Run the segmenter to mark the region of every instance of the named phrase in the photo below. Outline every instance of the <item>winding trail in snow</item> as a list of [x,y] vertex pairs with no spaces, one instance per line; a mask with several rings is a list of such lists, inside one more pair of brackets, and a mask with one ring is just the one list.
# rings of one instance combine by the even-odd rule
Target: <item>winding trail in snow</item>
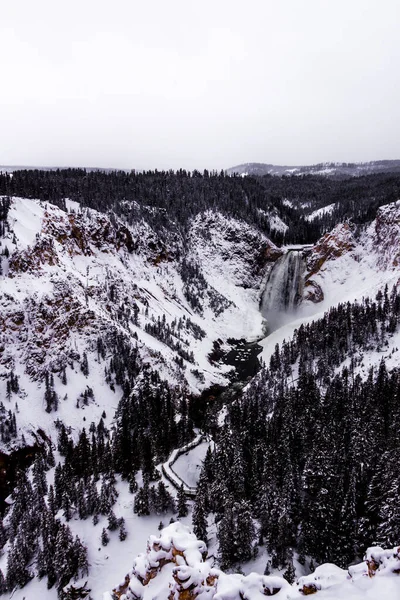
[[206,440],[206,436],[203,434],[199,434],[189,443],[177,449],[173,450],[167,461],[161,465],[161,471],[168,481],[178,490],[182,484],[186,496],[193,499],[196,495],[196,487],[189,486],[173,469],[174,464],[180,456],[195,448]]

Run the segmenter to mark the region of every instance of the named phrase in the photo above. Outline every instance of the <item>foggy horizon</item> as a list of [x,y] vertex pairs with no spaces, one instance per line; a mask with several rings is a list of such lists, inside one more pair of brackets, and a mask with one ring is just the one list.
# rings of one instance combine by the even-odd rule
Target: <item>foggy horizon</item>
[[65,7],[46,0],[21,0],[2,7],[0,46],[3,55],[0,107],[0,166],[78,167],[135,170],[159,169],[218,170],[250,162],[289,166],[303,166],[329,162],[354,163],[400,158],[400,82],[395,70],[400,58],[400,5],[396,0],[310,1],[306,3],[290,0],[279,3],[267,0],[203,2],[200,6],[179,0],[164,3],[157,0],[149,4],[116,0],[111,8],[105,0],[80,2],[73,0]]
[[157,165],[149,167],[139,168],[123,166],[108,166],[77,164],[56,164],[52,165],[48,164],[0,164],[0,169],[16,170],[33,169],[47,169],[51,170],[60,169],[80,169],[108,171],[135,171],[139,172],[148,171],[167,171],[171,170],[176,171],[182,169],[191,172],[195,170],[202,173],[205,170],[210,171],[216,171],[227,170],[244,165],[250,164],[255,165],[259,164],[271,165],[275,167],[286,167],[290,168],[299,167],[310,167],[322,164],[333,164],[342,165],[347,163],[358,165],[386,161],[400,161],[400,158],[396,157],[392,158],[380,158],[363,161],[323,161],[306,164],[290,164],[286,163],[279,164],[256,161],[243,161],[234,165],[218,166],[219,167],[209,166],[204,166],[188,168],[183,166],[159,168]]

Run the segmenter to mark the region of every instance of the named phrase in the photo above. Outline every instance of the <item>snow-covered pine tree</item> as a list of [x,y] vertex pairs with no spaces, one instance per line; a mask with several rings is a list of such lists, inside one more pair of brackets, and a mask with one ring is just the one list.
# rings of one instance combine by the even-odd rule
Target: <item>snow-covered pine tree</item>
[[178,491],[177,498],[177,505],[178,517],[181,518],[187,516],[188,512],[188,509],[186,497],[184,490],[183,484],[182,483]]

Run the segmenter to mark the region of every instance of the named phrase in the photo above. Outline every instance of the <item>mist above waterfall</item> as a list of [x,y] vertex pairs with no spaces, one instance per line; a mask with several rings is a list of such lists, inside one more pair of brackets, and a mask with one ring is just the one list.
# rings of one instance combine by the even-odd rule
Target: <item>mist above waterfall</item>
[[275,330],[286,323],[293,317],[300,299],[303,281],[304,261],[302,252],[298,251],[290,250],[278,259],[271,270],[263,295],[261,305],[261,313],[268,323],[268,327],[270,332]]

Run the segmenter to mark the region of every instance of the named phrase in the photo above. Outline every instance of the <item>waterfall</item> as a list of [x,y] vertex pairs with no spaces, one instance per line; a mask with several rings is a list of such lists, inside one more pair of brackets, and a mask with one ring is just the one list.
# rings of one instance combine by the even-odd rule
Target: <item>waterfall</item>
[[263,316],[267,321],[269,326],[269,331],[275,330],[288,321],[288,315],[293,314],[301,296],[302,286],[303,282],[302,279],[304,268],[303,251],[298,251],[290,250],[280,257],[274,265],[269,275],[265,289],[262,297],[261,306],[261,312]]

